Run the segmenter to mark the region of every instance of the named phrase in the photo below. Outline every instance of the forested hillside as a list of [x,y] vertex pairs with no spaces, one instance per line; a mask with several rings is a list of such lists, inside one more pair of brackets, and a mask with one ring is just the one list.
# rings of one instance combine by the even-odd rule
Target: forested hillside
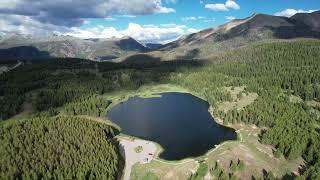
[[0,151],[1,155],[0,162],[0,175],[1,179],[98,179],[115,179],[119,171],[119,156],[117,143],[112,139],[119,131],[103,123],[99,122],[95,122],[85,119],[70,117],[40,117],[30,119],[22,120],[15,122],[2,123],[0,127],[0,138],[1,144]]
[[[259,96],[257,100],[252,104],[239,111],[235,109],[227,112],[218,112],[218,116],[222,117],[225,121],[233,123],[242,122],[248,124],[253,124],[266,129],[261,135],[261,142],[270,144],[277,148],[276,154],[282,153],[287,159],[293,159],[302,156],[308,164],[304,177],[311,179],[320,179],[320,154],[318,150],[320,149],[320,140],[319,127],[320,121],[319,114],[320,106],[319,102],[316,106],[311,106],[308,102],[313,101],[320,102],[320,46],[319,41],[300,41],[300,42],[263,44],[252,47],[232,51],[222,56],[212,58],[213,65],[194,72],[189,71],[186,75],[180,78],[174,78],[177,83],[188,87],[197,92],[207,99],[212,104],[216,104],[223,99],[220,93],[219,86],[237,86],[246,85],[246,92],[256,92]],[[304,99],[299,103],[290,102],[289,97],[293,95]]]
[[[60,163],[65,162],[67,167],[71,169],[78,167],[88,175],[92,161],[82,159],[84,164],[76,166],[55,156],[46,158],[42,161],[37,158],[49,155],[42,151],[49,150],[40,144],[44,142],[53,143],[48,147],[66,146],[68,154],[65,158],[70,156],[74,159],[85,156],[87,152],[80,153],[77,149],[79,140],[88,139],[84,145],[88,149],[92,149],[98,153],[109,152],[109,157],[116,157],[117,150],[110,139],[114,134],[109,134],[107,140],[103,141],[103,135],[110,127],[78,118],[70,118],[66,115],[84,115],[96,117],[105,115],[105,110],[111,104],[110,93],[127,90],[135,90],[144,85],[171,84],[178,85],[207,100],[214,110],[216,116],[221,118],[227,123],[237,123],[254,124],[265,130],[259,136],[259,140],[265,144],[269,144],[276,148],[275,154],[279,155],[283,154],[288,160],[303,156],[307,166],[301,169],[302,178],[313,179],[320,179],[320,136],[319,132],[320,120],[320,40],[297,40],[297,41],[260,44],[230,51],[212,58],[207,62],[188,61],[164,62],[144,65],[126,64],[98,63],[75,59],[52,60],[44,62],[30,62],[10,72],[0,75],[0,104],[1,134],[1,150],[0,159],[4,161],[1,165],[1,171],[7,172],[0,175],[6,177],[20,172],[21,177],[26,172],[30,170],[28,165],[19,162],[37,162],[48,167],[52,177]],[[241,109],[232,109],[228,111],[221,111],[219,107],[221,103],[231,101],[231,94],[225,91],[225,87],[237,87],[245,86],[245,93],[257,93],[257,98],[253,103]],[[34,96],[33,105],[36,111],[25,120],[17,122],[11,118],[22,111],[21,106],[29,96]],[[117,160],[112,161],[105,159],[96,164],[91,173],[108,172],[107,177],[115,177],[116,168],[103,169],[102,164],[118,164]],[[43,166],[39,165],[32,171],[45,177]],[[63,173],[63,177],[77,177],[74,171]],[[35,156],[29,153],[34,152],[37,147],[41,149],[42,154]],[[21,159],[13,162],[11,151],[16,153]],[[44,164],[50,158],[55,160],[53,165]],[[56,131],[60,128],[65,136],[58,136]],[[292,97],[301,99],[301,101],[291,101]],[[28,137],[32,143],[23,144]],[[96,148],[96,144],[106,148]],[[93,136],[101,137],[94,140]],[[49,139],[53,135],[57,138]],[[64,145],[58,144],[65,141]]]

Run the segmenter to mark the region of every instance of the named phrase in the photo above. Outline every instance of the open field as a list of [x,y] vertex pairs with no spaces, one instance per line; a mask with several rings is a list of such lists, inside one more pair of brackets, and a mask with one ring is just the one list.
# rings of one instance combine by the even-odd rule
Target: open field
[[226,143],[222,145],[217,149],[209,153],[207,161],[209,165],[209,169],[214,167],[216,161],[227,172],[231,172],[230,167],[229,169],[231,160],[237,162],[238,159],[244,162],[245,166],[244,170],[235,172],[235,174],[238,178],[243,179],[251,179],[251,175],[258,177],[262,176],[263,169],[264,170],[273,172],[275,176],[280,177],[284,175],[289,172],[297,173],[300,166],[304,164],[302,157],[291,161],[286,160],[284,157],[276,158],[273,154],[273,150],[272,146],[261,144],[258,140],[258,136],[261,130],[255,126],[250,126],[241,124],[237,124],[230,127],[235,128],[240,136],[240,140],[235,142]]
[[240,110],[254,102],[258,97],[258,94],[256,93],[251,93],[245,92],[245,86],[240,86],[242,87],[224,87],[223,90],[231,94],[232,101],[228,101],[220,103],[218,107],[219,110],[226,112],[233,109]]
[[[304,165],[302,158],[289,161],[283,157],[277,158],[273,156],[273,148],[270,146],[262,144],[258,141],[258,135],[261,130],[255,126],[248,126],[240,124],[229,126],[236,129],[239,136],[238,141],[229,141],[222,144],[213,149],[203,156],[193,159],[189,159],[176,162],[164,161],[157,158],[146,164],[137,163],[133,167],[131,175],[132,179],[140,179],[147,175],[150,172],[160,179],[186,179],[191,176],[191,174],[196,172],[199,161],[203,161],[207,162],[209,169],[213,168],[216,162],[224,169],[224,172],[231,173],[231,171],[229,167],[231,160],[236,161],[239,159],[244,162],[245,168],[234,173],[239,179],[251,179],[251,176],[260,177],[263,175],[263,170],[274,172],[274,176],[280,177],[290,172],[297,174],[300,167]],[[205,178],[214,178],[208,173]]]
[[157,176],[157,178],[162,179],[171,180],[182,179],[186,179],[191,176],[192,173],[196,172],[198,165],[197,161],[188,161],[184,163],[178,164],[180,163],[174,164],[176,163],[168,163],[156,160],[154,160],[147,164],[142,164],[138,163],[134,165],[132,171],[131,176],[132,180],[137,180],[141,179],[145,176],[150,172]]

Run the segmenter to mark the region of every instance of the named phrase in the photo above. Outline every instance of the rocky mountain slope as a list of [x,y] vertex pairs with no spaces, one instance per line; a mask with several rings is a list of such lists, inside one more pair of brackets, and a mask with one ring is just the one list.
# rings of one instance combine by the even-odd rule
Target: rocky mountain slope
[[143,44],[130,37],[126,37],[119,39],[81,39],[69,36],[54,36],[38,38],[27,36],[17,35],[1,36],[0,41],[0,59],[21,58],[69,57],[82,58],[98,61],[112,61],[117,62],[144,56],[144,60],[149,57],[159,60],[176,60],[205,59],[230,49],[246,46],[251,43],[290,40],[298,38],[320,38],[320,11],[311,13],[300,13],[295,15],[290,18],[263,14],[256,14],[244,19],[237,19],[223,25],[203,30],[203,31],[185,36],[175,41],[165,45],[153,44]]
[[14,34],[3,37],[0,41],[0,58],[3,59],[26,58],[32,58],[63,57],[82,58],[94,60],[99,61],[103,61],[115,59],[122,56],[125,56],[139,52],[144,52],[150,49],[142,44],[130,37],[107,39],[81,39],[69,36],[63,36],[37,37],[26,36]]
[[154,57],[157,57],[163,60],[184,59],[205,59],[211,56],[229,49],[235,48],[248,45],[250,43],[284,40],[289,40],[299,38],[320,38],[320,11],[312,13],[303,13],[297,14],[291,18],[260,14],[255,14],[250,17],[243,19],[238,19],[217,27],[207,29],[181,38],[171,43],[164,45],[160,50],[148,53]]

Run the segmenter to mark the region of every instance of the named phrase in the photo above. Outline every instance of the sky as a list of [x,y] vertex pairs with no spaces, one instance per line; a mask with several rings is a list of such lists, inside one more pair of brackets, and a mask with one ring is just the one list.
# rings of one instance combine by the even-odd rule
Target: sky
[[0,35],[10,34],[12,33],[36,35],[49,35],[53,33],[61,35],[69,35],[85,39],[90,38],[108,38],[129,36],[145,43],[167,43],[187,34],[198,32],[200,30],[220,25],[228,22],[234,19],[246,18],[254,13],[261,13],[280,16],[285,16],[289,17],[300,12],[305,12],[309,13],[320,9],[320,0],[0,0]]

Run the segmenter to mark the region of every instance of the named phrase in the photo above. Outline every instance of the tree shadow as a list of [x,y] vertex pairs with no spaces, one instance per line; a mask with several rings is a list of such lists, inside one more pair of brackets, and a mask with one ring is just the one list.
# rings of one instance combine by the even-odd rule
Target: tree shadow
[[125,59],[122,63],[123,64],[128,64],[126,65],[135,64],[159,64],[161,62],[161,58],[150,56],[152,55],[142,54],[136,54],[138,55],[133,55]]
[[275,27],[267,27],[273,32],[273,36],[276,38],[283,39],[304,38],[320,38],[320,32],[317,32],[312,30],[308,27],[301,24],[297,26],[286,26],[274,28]]
[[[154,57],[150,55],[146,54],[140,54],[131,56],[124,60],[124,61],[116,64],[120,68],[127,68],[142,69],[159,68],[163,68],[167,69],[162,71],[164,72],[169,71],[173,71],[178,68],[181,67],[189,67],[202,66],[208,62],[208,61],[204,60],[200,60],[193,58],[198,55],[199,51],[200,50],[196,49],[190,52],[185,56],[181,56],[181,57],[171,61],[162,61],[162,59],[158,57]],[[189,56],[189,60],[185,60],[187,56],[188,58]]]
[[14,47],[6,49],[0,49],[0,61],[14,60],[25,59],[45,59],[50,58],[50,56],[49,52],[45,51],[42,51],[35,47],[31,46],[20,46],[18,47]]

